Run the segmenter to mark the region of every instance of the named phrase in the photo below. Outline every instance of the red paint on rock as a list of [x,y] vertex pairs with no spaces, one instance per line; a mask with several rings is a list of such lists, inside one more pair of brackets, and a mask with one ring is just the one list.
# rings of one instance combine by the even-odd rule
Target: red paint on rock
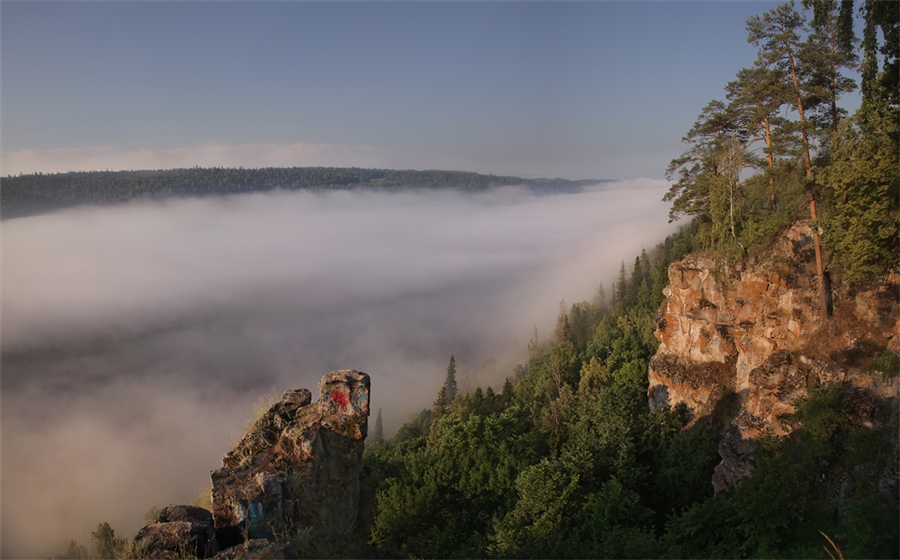
[[342,406],[345,406],[349,404],[349,395],[342,392],[336,389],[331,392],[331,400],[336,403]]

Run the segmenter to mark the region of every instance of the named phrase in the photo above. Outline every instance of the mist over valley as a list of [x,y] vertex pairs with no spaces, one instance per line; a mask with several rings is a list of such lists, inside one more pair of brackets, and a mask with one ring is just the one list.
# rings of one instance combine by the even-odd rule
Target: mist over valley
[[352,367],[372,375],[372,410],[382,409],[388,436],[413,412],[431,405],[452,354],[460,365],[460,389],[500,385],[516,364],[525,362],[528,339],[551,334],[561,298],[570,303],[593,298],[601,281],[609,287],[617,267],[673,230],[660,199],[669,184],[656,179],[605,183],[576,193],[540,195],[524,187],[499,187],[472,194],[440,190],[389,192],[362,191],[284,192],[130,203],[111,207],[83,207],[3,221],[3,556],[46,555],[73,538],[84,539],[102,520],[133,534],[151,506],[192,502],[262,396],[298,387],[313,388],[323,373]]

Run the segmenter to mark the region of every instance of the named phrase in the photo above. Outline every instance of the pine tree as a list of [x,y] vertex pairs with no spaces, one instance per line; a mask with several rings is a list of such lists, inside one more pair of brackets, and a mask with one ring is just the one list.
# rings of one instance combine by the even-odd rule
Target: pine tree
[[[889,107],[895,108],[900,102],[900,88],[896,87],[900,79],[900,3],[888,1],[866,0],[862,9],[865,24],[862,38],[863,57],[860,68],[861,72],[862,108],[861,117],[865,117],[869,111]],[[878,38],[879,29],[884,39],[883,43],[879,45]],[[879,72],[879,58],[883,61]]]
[[738,180],[740,172],[748,163],[746,144],[746,129],[734,105],[713,99],[703,110],[692,128],[682,140],[692,147],[679,157],[671,161],[666,172],[666,177],[674,182],[662,200],[673,203],[669,213],[670,222],[684,215],[696,215],[704,221],[707,248],[724,248],[730,234],[731,240],[735,241],[741,205]]
[[603,283],[601,282],[593,303],[596,308],[599,315],[602,316],[606,312],[607,306],[607,298]]
[[559,312],[556,326],[554,331],[554,335],[557,342],[562,342],[571,340],[571,332],[565,300],[564,299],[560,301]]
[[801,53],[809,94],[810,107],[813,119],[817,121],[825,139],[819,149],[835,150],[839,122],[847,112],[837,106],[837,100],[842,94],[854,90],[856,85],[853,80],[842,75],[841,69],[855,70],[857,63],[857,57],[853,49],[854,38],[852,30],[852,9],[847,1],[839,8],[836,0],[803,0],[804,7],[813,9],[812,30],[803,46]]
[[763,67],[776,67],[782,69],[788,78],[794,105],[798,112],[804,165],[806,173],[806,188],[808,192],[810,217],[814,225],[812,229],[817,273],[819,284],[820,315],[823,322],[828,320],[828,312],[826,288],[820,238],[818,231],[816,199],[816,184],[813,179],[810,137],[812,123],[806,118],[804,100],[810,93],[801,81],[803,68],[799,67],[801,50],[800,33],[807,31],[805,17],[794,10],[793,3],[787,3],[767,12],[761,16],[753,16],[746,22],[749,33],[748,41],[759,47],[757,64]]
[[507,376],[504,381],[501,394],[501,398],[504,406],[510,405],[513,395],[513,386],[511,380],[509,376]]
[[750,68],[744,68],[737,73],[736,79],[726,86],[727,98],[746,131],[748,144],[752,144],[761,140],[764,144],[763,150],[765,157],[756,158],[750,163],[762,169],[769,197],[769,210],[773,215],[777,210],[777,183],[780,182],[776,172],[776,166],[779,158],[791,155],[796,138],[787,119],[779,115],[779,109],[788,103],[790,93],[783,70],[776,67],[767,67],[757,64]]
[[447,391],[447,386],[442,386],[433,404],[433,420],[436,421],[442,417],[443,417],[446,412],[446,407],[448,406]]
[[624,262],[623,260],[620,265],[620,269],[618,275],[616,284],[614,290],[616,295],[615,299],[617,304],[617,312],[621,311],[626,305],[627,281],[626,270]]
[[379,409],[376,418],[375,424],[372,436],[373,441],[379,444],[384,443],[384,435],[383,426],[382,411],[380,407]]
[[827,178],[834,191],[834,214],[827,224],[826,238],[834,249],[834,263],[848,281],[859,281],[871,276],[883,274],[900,261],[897,239],[900,234],[900,168],[897,164],[897,155],[900,151],[898,119],[880,115],[868,109],[867,118],[852,117],[841,129],[839,146],[833,156],[833,162],[828,171]]
[[457,370],[456,364],[454,356],[451,356],[447,370],[446,377],[443,389],[444,393],[444,399],[445,405],[449,406],[455,399],[458,392],[457,382],[456,378]]

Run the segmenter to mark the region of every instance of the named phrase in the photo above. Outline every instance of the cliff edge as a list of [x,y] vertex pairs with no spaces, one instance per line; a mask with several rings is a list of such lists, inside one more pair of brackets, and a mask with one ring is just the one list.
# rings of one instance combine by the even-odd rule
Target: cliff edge
[[814,268],[812,233],[807,222],[801,221],[786,231],[764,257],[734,267],[704,254],[691,255],[668,268],[669,285],[663,290],[666,298],[658,314],[656,336],[662,342],[650,363],[648,396],[651,408],[659,409],[682,404],[696,417],[713,414],[717,407],[729,401],[735,409],[720,445],[721,462],[712,481],[717,490],[732,488],[752,470],[752,440],[764,433],[782,435],[791,429],[783,420],[794,411],[794,400],[807,396],[807,388],[824,383],[840,382],[859,395],[861,422],[870,425],[880,422],[876,401],[898,396],[898,372],[873,375],[873,362],[886,351],[900,352],[900,273],[895,271],[876,285],[865,287],[829,286],[831,317],[824,322],[819,314],[818,283]]

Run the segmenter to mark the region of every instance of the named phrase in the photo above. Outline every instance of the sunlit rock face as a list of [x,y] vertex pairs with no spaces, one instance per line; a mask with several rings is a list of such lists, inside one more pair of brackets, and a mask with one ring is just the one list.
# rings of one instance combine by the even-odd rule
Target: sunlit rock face
[[650,366],[650,402],[657,407],[684,402],[694,411],[702,411],[727,391],[733,391],[755,401],[750,408],[773,430],[779,430],[777,415],[786,411],[776,403],[797,397],[796,391],[778,393],[774,401],[765,389],[773,385],[785,387],[778,379],[780,373],[772,371],[763,377],[759,371],[775,353],[793,352],[806,346],[822,326],[818,305],[817,277],[803,269],[811,259],[812,244],[811,233],[805,224],[799,222],[782,237],[771,261],[737,268],[703,255],[692,255],[669,267],[669,285],[664,292],[667,298],[657,321],[656,336],[662,343]]
[[781,420],[794,411],[793,401],[807,395],[807,387],[826,382],[843,382],[874,395],[895,396],[898,385],[871,373],[871,359],[885,349],[900,347],[900,320],[898,316],[898,287],[900,276],[895,272],[880,284],[863,290],[840,285],[831,292],[833,316],[825,323],[820,316],[818,279],[815,270],[812,233],[806,222],[796,222],[762,257],[734,266],[706,255],[692,255],[670,266],[664,302],[657,317],[657,337],[661,343],[649,366],[649,400],[652,408],[659,409],[684,403],[695,417],[713,413],[722,396],[735,392],[740,408],[719,448],[724,462],[717,468],[716,489],[730,488],[750,472],[752,465],[746,461],[752,449],[752,440],[764,432],[782,434],[791,428]]

